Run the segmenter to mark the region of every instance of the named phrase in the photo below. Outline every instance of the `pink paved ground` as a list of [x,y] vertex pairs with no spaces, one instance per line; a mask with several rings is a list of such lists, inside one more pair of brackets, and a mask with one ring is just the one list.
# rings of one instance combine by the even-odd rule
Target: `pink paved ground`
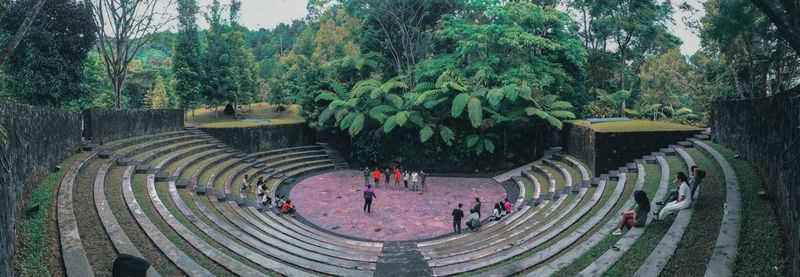
[[[474,197],[480,197],[482,202],[481,214],[484,218],[491,214],[494,203],[505,198],[505,189],[491,178],[469,178],[427,177],[428,191],[422,193],[384,188],[382,179],[380,188],[375,191],[377,198],[373,201],[371,214],[366,214],[362,211],[364,203],[363,194],[363,176],[360,171],[350,170],[340,170],[309,177],[294,186],[290,193],[300,215],[323,228],[342,234],[350,236],[383,241],[389,240],[393,241],[429,238],[452,232],[452,220],[451,213],[458,203],[464,203],[465,217],[474,203]],[[462,231],[467,228],[462,222]]]

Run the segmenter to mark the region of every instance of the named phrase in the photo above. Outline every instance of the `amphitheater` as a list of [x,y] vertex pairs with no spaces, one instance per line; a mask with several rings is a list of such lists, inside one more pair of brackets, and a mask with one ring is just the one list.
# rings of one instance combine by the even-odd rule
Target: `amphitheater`
[[[287,216],[255,202],[252,193],[244,199],[238,197],[238,184],[244,175],[267,179],[271,194],[291,195],[293,185],[317,175],[345,170],[349,167],[340,153],[328,145],[311,139],[284,138],[282,146],[260,151],[243,151],[228,139],[213,136],[207,130],[177,123],[165,128],[147,128],[134,132],[142,122],[132,123],[123,120],[106,123],[121,126],[111,139],[80,140],[80,151],[63,164],[53,207],[56,214],[59,252],[67,276],[109,276],[116,256],[124,254],[144,259],[151,263],[146,276],[451,276],[502,276],[515,275],[538,276],[655,276],[662,274],[686,233],[695,209],[683,210],[657,230],[635,228],[618,237],[610,235],[618,221],[620,212],[633,208],[633,190],[645,190],[653,203],[663,198],[677,172],[688,172],[693,165],[711,169],[695,197],[697,205],[710,201],[725,203],[710,253],[698,253],[708,264],[697,273],[709,276],[730,276],[737,254],[742,212],[742,199],[736,173],[710,140],[714,133],[707,130],[666,145],[604,172],[598,172],[562,147],[553,147],[541,158],[492,178],[514,205],[514,212],[499,221],[487,222],[479,231],[406,240],[376,240],[343,235],[304,218],[303,206],[298,206],[298,217]],[[704,186],[714,186],[721,199],[704,199]],[[98,128],[100,117],[93,114],[92,128]],[[48,117],[36,117],[28,120],[44,120]],[[18,140],[11,131],[10,141]]]

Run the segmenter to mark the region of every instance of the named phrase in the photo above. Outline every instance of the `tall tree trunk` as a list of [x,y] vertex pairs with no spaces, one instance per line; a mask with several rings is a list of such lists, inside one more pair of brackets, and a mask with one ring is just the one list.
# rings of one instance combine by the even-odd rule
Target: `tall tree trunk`
[[12,40],[8,43],[0,56],[0,65],[4,64],[7,59],[14,51],[24,37],[27,31],[34,21],[38,15],[42,8],[46,0],[38,0],[32,9],[28,11],[25,18],[16,32]]

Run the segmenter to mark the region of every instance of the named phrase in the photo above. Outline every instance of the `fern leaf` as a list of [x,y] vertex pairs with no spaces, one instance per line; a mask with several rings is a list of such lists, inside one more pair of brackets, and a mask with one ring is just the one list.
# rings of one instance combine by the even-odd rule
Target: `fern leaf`
[[519,97],[525,100],[529,100],[528,101],[532,100],[532,92],[531,88],[527,85],[523,84],[524,85],[519,85],[518,84],[517,89],[519,93]]
[[384,97],[388,102],[392,104],[395,108],[400,109],[401,109],[403,105],[403,101],[401,97],[395,94],[386,94]]
[[466,140],[467,146],[468,148],[472,148],[473,147],[477,144],[480,139],[481,138],[477,135],[473,135],[475,134],[468,136]]
[[569,111],[564,111],[561,110],[557,111],[550,111],[549,113],[550,115],[559,119],[574,119],[576,118],[575,114]]
[[340,97],[337,95],[329,91],[323,91],[315,98],[315,102],[324,101],[322,100],[331,101],[340,100]]
[[335,110],[330,108],[325,108],[320,114],[318,118],[318,121],[320,125],[324,125],[330,118],[333,114]]
[[469,99],[469,94],[465,93],[463,93],[456,95],[453,99],[453,100],[451,108],[451,116],[455,118],[460,116],[466,106]]
[[494,109],[498,109],[503,96],[503,90],[498,88],[494,88],[489,90],[486,96],[486,98],[488,102]]
[[568,102],[564,101],[556,101],[549,104],[549,108],[555,110],[568,110],[573,108],[572,104]]
[[505,92],[505,96],[509,101],[514,102],[515,102],[519,95],[519,91],[517,90],[517,86],[513,84],[509,84],[511,85],[506,85],[503,89]]
[[349,133],[351,137],[353,137],[359,134],[362,130],[364,126],[365,120],[365,115],[362,113],[358,113],[353,120],[349,127]]
[[469,118],[472,124],[472,126],[476,128],[480,126],[482,121],[483,113],[480,100],[474,97],[472,97],[471,99],[470,97],[468,104],[468,108]]
[[411,112],[408,117],[411,122],[421,127],[425,125],[424,120],[424,119],[420,114],[419,112],[413,111],[415,112]]
[[484,139],[483,141],[483,145],[486,151],[490,153],[494,153],[495,147],[494,143],[490,140],[488,139]]
[[349,128],[355,118],[357,117],[358,113],[349,113],[339,122],[339,126],[341,130],[345,130],[345,129]]
[[428,125],[427,125],[420,129],[419,134],[420,141],[424,143],[426,142],[433,136],[434,132],[432,128]]
[[453,131],[449,127],[443,126],[442,126],[439,133],[441,138],[443,142],[449,146],[452,146],[452,144],[455,138],[455,135]]
[[410,112],[406,111],[401,111],[396,114],[396,120],[397,125],[402,126],[407,122],[408,118]]
[[386,120],[383,125],[383,126],[384,133],[388,133],[387,134],[393,130],[397,125],[396,120],[396,116],[394,115],[386,119]]

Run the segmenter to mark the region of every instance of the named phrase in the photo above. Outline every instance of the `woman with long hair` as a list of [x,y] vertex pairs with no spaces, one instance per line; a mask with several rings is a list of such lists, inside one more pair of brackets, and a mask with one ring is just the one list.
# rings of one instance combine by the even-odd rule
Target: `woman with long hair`
[[691,189],[688,183],[688,178],[686,174],[682,172],[678,172],[673,182],[675,184],[679,187],[678,195],[678,199],[674,201],[667,203],[661,210],[657,215],[654,211],[655,221],[659,221],[665,217],[674,214],[680,210],[685,209],[690,207],[691,203]]
[[650,210],[650,201],[645,192],[641,190],[637,190],[633,192],[633,196],[636,203],[634,209],[623,212],[620,222],[615,230],[612,234],[615,235],[622,235],[622,229],[625,228],[630,229],[634,227],[643,227],[646,223],[648,214]]

